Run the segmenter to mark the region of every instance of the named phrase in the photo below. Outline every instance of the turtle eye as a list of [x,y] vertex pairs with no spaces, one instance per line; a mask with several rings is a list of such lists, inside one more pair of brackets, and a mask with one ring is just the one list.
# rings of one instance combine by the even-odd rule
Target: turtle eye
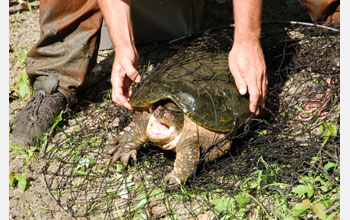
[[154,111],[154,113],[159,114],[162,110],[163,112],[163,107],[162,106],[158,106]]

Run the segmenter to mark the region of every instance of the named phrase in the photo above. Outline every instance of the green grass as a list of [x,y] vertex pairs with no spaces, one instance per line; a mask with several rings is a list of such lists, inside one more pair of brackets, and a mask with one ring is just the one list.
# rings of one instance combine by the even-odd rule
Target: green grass
[[20,100],[26,102],[29,98],[32,93],[32,89],[29,82],[29,78],[27,74],[25,73],[25,69],[26,65],[25,62],[29,49],[29,45],[25,45],[20,47],[16,45],[15,45],[13,49],[13,51],[10,57],[16,61],[16,65],[19,67],[19,71],[17,72],[17,76],[16,87],[14,88],[10,88],[13,90],[17,93]]

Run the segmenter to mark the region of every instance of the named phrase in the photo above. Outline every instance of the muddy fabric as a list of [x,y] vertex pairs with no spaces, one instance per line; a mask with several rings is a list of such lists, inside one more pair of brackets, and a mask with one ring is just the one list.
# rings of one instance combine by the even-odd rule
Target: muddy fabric
[[[83,85],[87,73],[92,70],[96,62],[97,54],[100,41],[102,22],[103,17],[96,0],[76,0],[72,1],[64,0],[40,0],[40,8],[39,21],[41,28],[41,36],[39,40],[28,53],[26,62],[27,66],[27,71],[33,85],[38,76],[46,76],[59,80],[58,90],[65,95],[69,104],[73,104],[76,100],[75,95],[75,91],[78,87]],[[168,31],[172,29],[180,33],[179,29],[183,28],[188,28],[192,30],[197,29],[200,21],[201,10],[197,10],[197,14],[187,10],[186,7],[180,7],[175,17],[171,15],[169,19],[174,21],[164,29]],[[149,7],[148,16],[154,19],[151,22],[160,24],[164,23],[161,18],[164,14],[152,13],[156,11]],[[137,31],[137,35],[141,37],[140,32],[149,38],[145,31],[151,25],[143,25],[144,27]],[[165,4],[168,12],[178,1],[168,0],[169,4]],[[157,29],[158,30],[150,33],[159,37],[153,40],[157,40],[164,33]],[[199,8],[203,8],[203,4],[199,4],[203,0],[192,0],[192,7],[197,1]],[[185,23],[185,25],[179,27],[175,25],[176,23],[180,24]],[[154,3],[152,7],[159,7],[160,3],[158,1],[158,6]],[[134,5],[136,14],[141,13],[142,10],[137,11]],[[133,19],[138,20],[138,16],[133,16]],[[188,22],[191,27],[186,27]],[[193,19],[195,24],[190,23]],[[185,5],[186,0],[181,6]],[[164,34],[170,34],[166,32]]]
[[27,58],[27,71],[33,83],[36,77],[42,75],[51,76],[59,80],[59,86],[58,90],[65,95],[69,103],[75,103],[74,89],[83,84],[86,73],[91,70],[96,62],[98,48],[100,35],[100,29],[102,21],[102,14],[96,0],[73,0],[75,1],[63,0],[59,1],[55,0],[40,0],[40,8],[39,21],[41,28],[41,36],[39,40],[28,53]]
[[301,5],[303,6],[307,9],[311,19],[313,22],[324,21],[326,22],[324,23],[340,23],[340,0],[298,0]]

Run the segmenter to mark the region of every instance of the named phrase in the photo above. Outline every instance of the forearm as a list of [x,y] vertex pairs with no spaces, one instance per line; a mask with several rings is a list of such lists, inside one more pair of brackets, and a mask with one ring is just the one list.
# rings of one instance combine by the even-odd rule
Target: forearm
[[111,75],[112,93],[112,101],[132,111],[132,107],[128,101],[131,94],[129,87],[133,81],[137,83],[140,82],[141,78],[137,70],[138,62],[138,56],[134,41],[130,5],[130,0],[97,0],[103,15],[108,28],[111,40],[114,46],[115,54]]
[[104,17],[106,23],[109,31],[111,40],[115,48],[126,47],[132,47],[136,52],[134,41],[133,30],[132,25],[130,5],[130,0],[97,0]]
[[261,29],[261,14],[262,0],[233,0],[234,8],[235,31],[234,38],[234,42],[247,42],[251,41],[254,42],[258,42],[259,40]]
[[250,100],[249,109],[253,114],[258,115],[260,111],[264,106],[264,102],[266,98],[267,90],[267,84],[266,67],[263,52],[260,44],[261,20],[261,14],[262,0],[233,0],[234,8],[235,31],[234,32],[234,42],[231,50],[229,54],[229,67],[239,91],[241,95],[245,95],[248,91]]

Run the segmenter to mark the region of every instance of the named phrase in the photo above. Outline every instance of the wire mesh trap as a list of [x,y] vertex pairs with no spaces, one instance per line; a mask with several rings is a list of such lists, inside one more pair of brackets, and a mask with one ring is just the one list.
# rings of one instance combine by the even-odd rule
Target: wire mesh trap
[[[231,137],[231,151],[219,159],[208,163],[201,162],[195,173],[186,184],[177,189],[168,189],[163,182],[165,175],[171,171],[174,162],[175,154],[158,148],[148,144],[138,151],[138,162],[132,162],[125,170],[122,164],[117,162],[111,163],[110,158],[104,152],[112,138],[126,126],[133,117],[133,113],[123,109],[108,101],[101,103],[92,103],[76,112],[69,113],[48,143],[44,157],[45,163],[43,174],[48,191],[60,207],[76,219],[194,219],[204,213],[208,219],[245,219],[259,215],[265,218],[283,219],[283,214],[277,210],[271,192],[278,191],[281,199],[292,200],[289,191],[298,184],[300,176],[312,172],[313,176],[324,172],[325,163],[332,162],[339,165],[339,92],[340,88],[339,33],[334,31],[302,26],[288,26],[280,24],[264,24],[261,41],[264,51],[269,79],[268,98],[264,112],[248,125],[242,127],[235,137]],[[218,51],[227,53],[232,45],[232,27],[208,31],[194,39],[177,43],[180,48],[177,58],[187,53],[202,51]],[[335,169],[327,169],[326,178],[335,186],[339,186],[339,172]],[[150,72],[142,72],[143,77],[161,69],[163,65],[158,65]],[[179,65],[170,59],[166,65]],[[279,187],[274,183],[282,184],[286,187]],[[238,209],[244,205],[245,209]]]

